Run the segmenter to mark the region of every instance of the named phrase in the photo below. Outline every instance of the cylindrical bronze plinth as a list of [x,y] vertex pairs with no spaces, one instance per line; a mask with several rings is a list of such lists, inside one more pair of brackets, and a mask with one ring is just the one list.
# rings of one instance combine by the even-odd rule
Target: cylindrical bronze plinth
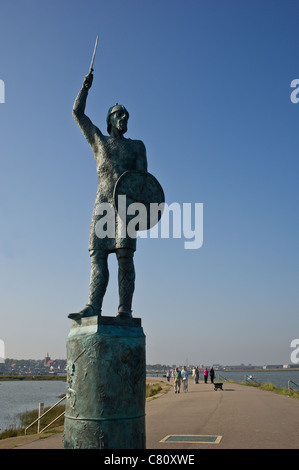
[[95,316],[74,321],[67,340],[67,392],[64,437],[64,448],[99,449],[145,449],[145,444],[145,338],[140,319],[134,318],[108,317],[99,317]]

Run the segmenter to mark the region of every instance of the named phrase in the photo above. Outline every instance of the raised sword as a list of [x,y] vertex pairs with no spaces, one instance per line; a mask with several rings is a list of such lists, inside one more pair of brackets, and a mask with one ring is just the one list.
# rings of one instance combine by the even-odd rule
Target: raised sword
[[89,73],[92,73],[94,69],[93,68],[94,61],[96,53],[97,46],[98,44],[98,37],[97,35],[95,44],[92,58],[89,70]]

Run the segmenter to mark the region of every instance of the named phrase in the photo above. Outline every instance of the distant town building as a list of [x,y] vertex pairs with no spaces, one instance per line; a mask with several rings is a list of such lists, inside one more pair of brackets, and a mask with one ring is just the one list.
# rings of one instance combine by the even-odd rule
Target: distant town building
[[44,359],[44,366],[46,367],[50,365],[51,359],[48,352],[47,351],[47,355]]
[[277,365],[265,365],[264,364],[263,369],[282,369],[283,367],[283,365],[281,364]]

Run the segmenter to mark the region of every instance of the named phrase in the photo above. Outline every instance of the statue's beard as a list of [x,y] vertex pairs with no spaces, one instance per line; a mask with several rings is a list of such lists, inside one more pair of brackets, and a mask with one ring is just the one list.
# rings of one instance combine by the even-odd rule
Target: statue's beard
[[125,123],[118,123],[117,127],[119,131],[121,131],[123,133],[127,132],[127,124]]

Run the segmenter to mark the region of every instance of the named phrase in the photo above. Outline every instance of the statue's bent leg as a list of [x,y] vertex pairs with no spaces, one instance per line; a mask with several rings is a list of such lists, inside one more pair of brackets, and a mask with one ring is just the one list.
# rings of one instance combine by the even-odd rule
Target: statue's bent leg
[[70,319],[76,319],[93,316],[100,316],[102,307],[103,298],[105,294],[108,283],[109,278],[108,263],[108,252],[101,250],[90,250],[91,262],[91,272],[90,276],[89,297],[88,303],[85,308],[78,313],[68,315]]
[[119,248],[116,253],[118,261],[118,279],[119,297],[119,301],[118,316],[132,316],[132,301],[135,285],[135,271],[133,257],[135,252],[131,249],[125,248]]

